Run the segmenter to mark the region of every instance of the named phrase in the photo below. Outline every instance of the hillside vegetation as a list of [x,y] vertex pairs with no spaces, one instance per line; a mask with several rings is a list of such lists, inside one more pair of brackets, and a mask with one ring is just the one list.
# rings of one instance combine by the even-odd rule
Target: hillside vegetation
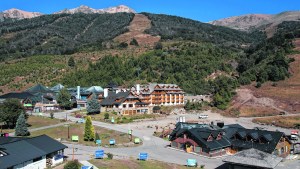
[[20,89],[21,83],[25,84],[39,82],[49,85],[59,82],[67,86],[84,86],[99,85],[104,86],[112,81],[120,85],[129,87],[135,83],[157,82],[162,83],[175,83],[181,86],[185,92],[192,94],[214,94],[214,100],[213,105],[221,109],[226,109],[229,102],[235,94],[234,90],[240,85],[248,84],[254,81],[258,82],[257,86],[262,83],[269,80],[274,81],[282,80],[289,76],[288,70],[291,60],[285,56],[292,51],[292,39],[299,36],[299,22],[285,22],[278,26],[278,31],[272,38],[268,39],[260,32],[254,32],[250,34],[222,27],[207,24],[179,17],[144,13],[151,21],[151,27],[145,32],[154,35],[158,35],[163,39],[152,48],[147,48],[147,51],[137,56],[129,54],[125,55],[125,51],[141,48],[137,44],[129,46],[125,42],[112,46],[116,52],[110,55],[102,56],[97,60],[90,58],[93,62],[80,59],[85,57],[77,56],[75,66],[71,68],[67,66],[67,60],[70,56],[61,54],[77,53],[76,55],[87,52],[103,51],[107,51],[107,46],[102,42],[117,43],[110,40],[127,31],[127,27],[133,19],[134,14],[118,13],[120,14],[74,14],[48,15],[28,20],[14,21],[5,21],[1,23],[0,50],[1,59],[16,58],[40,54],[54,54],[58,56],[36,56],[11,62],[11,65],[1,64],[2,68],[1,75],[6,78],[1,81],[1,85],[14,84]]
[[70,54],[77,51],[81,48],[85,48],[89,46],[97,46],[101,49],[102,42],[111,40],[115,37],[127,31],[126,25],[127,27],[135,14],[122,13],[112,14],[87,14],[79,13],[71,15],[66,14],[54,15],[47,15],[30,19],[26,19],[15,21],[8,21],[0,22],[0,60],[4,60],[10,58],[20,58],[33,55],[44,54],[54,54],[52,55]]

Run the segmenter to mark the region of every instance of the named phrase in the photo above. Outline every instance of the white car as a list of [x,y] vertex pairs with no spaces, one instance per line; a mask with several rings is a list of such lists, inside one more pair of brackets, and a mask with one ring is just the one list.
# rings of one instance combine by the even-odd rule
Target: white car
[[197,117],[200,119],[207,119],[208,117],[209,116],[205,114],[201,114]]

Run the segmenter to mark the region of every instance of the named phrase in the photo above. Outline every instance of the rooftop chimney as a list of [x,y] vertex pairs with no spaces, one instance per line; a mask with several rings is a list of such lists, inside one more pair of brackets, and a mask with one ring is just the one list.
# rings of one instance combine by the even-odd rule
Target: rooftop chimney
[[77,86],[77,100],[80,100],[80,86]]
[[137,84],[136,87],[136,91],[138,96],[140,93],[140,84]]
[[108,88],[105,88],[104,91],[104,97],[105,99],[108,95]]

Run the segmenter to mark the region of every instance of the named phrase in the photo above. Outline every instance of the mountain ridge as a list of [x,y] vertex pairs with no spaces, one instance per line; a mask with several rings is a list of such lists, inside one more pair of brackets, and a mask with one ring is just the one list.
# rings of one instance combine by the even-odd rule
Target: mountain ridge
[[274,32],[274,27],[275,27],[284,21],[299,21],[300,19],[300,11],[286,11],[276,14],[270,14],[272,15],[266,14],[249,14],[238,16],[229,17],[209,22],[211,24],[219,26],[223,26],[238,30],[245,31],[251,31],[255,29],[264,30],[270,36],[275,33]]
[[[69,9],[65,9],[52,13],[53,14],[68,14],[83,13],[88,14],[99,13],[97,14],[109,13],[113,14],[114,13],[119,13],[123,12],[128,13],[136,13],[136,11],[129,7],[125,5],[120,5],[106,8],[100,9],[95,9],[85,5],[78,6],[80,7]],[[43,13],[37,12],[31,12],[15,8],[10,8],[12,9],[5,10],[1,12],[0,13],[0,21],[2,21],[6,18],[7,19],[28,19],[41,16],[44,15],[48,15]]]

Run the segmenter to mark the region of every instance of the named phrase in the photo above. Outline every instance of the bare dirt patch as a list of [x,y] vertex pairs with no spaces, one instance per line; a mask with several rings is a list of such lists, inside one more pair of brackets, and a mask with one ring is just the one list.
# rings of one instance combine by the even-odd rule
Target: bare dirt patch
[[160,36],[153,36],[149,34],[144,33],[144,31],[150,28],[151,28],[151,22],[148,18],[147,16],[140,14],[136,14],[129,26],[129,32],[124,33],[124,34],[117,36],[114,40],[118,42],[125,42],[129,44],[132,39],[135,38],[141,47],[142,46],[147,47],[151,46],[155,46],[153,45],[160,40]]
[[[279,82],[268,82],[264,84],[260,88],[256,88],[253,84],[244,87],[237,90],[237,95],[233,100],[230,107],[226,112],[228,114],[232,116],[239,114],[239,116],[249,116],[247,117],[255,116],[276,115],[282,112],[287,114],[292,113],[300,113],[300,54],[296,54],[288,56],[296,60],[290,64],[289,72],[291,73],[291,77]],[[300,50],[300,39],[296,39],[294,43],[296,47],[295,50]]]
[[270,117],[258,118],[251,120],[255,123],[257,123],[269,125],[274,125],[280,127],[289,128],[300,127],[300,115],[296,115],[298,116],[285,116]]

